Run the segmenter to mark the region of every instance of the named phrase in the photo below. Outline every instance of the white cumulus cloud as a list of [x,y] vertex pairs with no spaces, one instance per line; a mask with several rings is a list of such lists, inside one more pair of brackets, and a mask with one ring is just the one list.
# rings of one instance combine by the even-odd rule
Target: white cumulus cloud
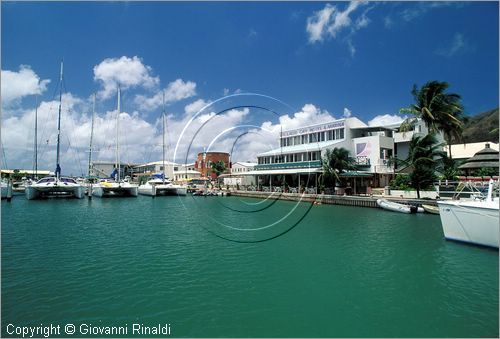
[[159,83],[159,77],[152,76],[152,68],[144,64],[140,58],[136,56],[130,58],[126,56],[123,56],[119,58],[108,58],[104,60],[99,64],[94,67],[94,80],[100,82],[102,86],[102,90],[98,93],[101,98],[106,99],[116,93],[118,85],[125,89],[135,87],[140,87],[148,89],[156,87]]
[[7,70],[1,70],[1,90],[2,106],[5,107],[21,100],[23,97],[31,95],[38,95],[45,92],[50,81],[49,79],[41,80],[39,76],[27,65],[21,65],[18,72]]
[[351,1],[345,10],[343,11],[334,6],[328,4],[321,10],[314,12],[312,16],[308,17],[307,22],[306,30],[309,36],[309,42],[311,43],[320,42],[329,37],[336,38],[341,31],[350,28],[351,33],[367,26],[369,22],[369,20],[364,12],[354,23],[351,15],[358,7],[366,3],[363,1]]
[[143,95],[138,95],[135,97],[135,101],[138,105],[140,109],[147,110],[152,110],[157,108],[161,106],[163,101],[163,96],[164,94],[165,104],[170,104],[196,95],[196,83],[189,81],[186,82],[181,79],[177,79],[169,84],[164,90],[157,93],[151,97]]
[[202,109],[204,107],[210,103],[209,101],[206,101],[202,99],[199,99],[185,106],[185,113],[189,115],[195,114],[196,113]]
[[383,114],[385,115],[379,115],[368,121],[368,126],[385,126],[397,123],[401,123],[404,119],[406,117],[402,117],[398,115]]

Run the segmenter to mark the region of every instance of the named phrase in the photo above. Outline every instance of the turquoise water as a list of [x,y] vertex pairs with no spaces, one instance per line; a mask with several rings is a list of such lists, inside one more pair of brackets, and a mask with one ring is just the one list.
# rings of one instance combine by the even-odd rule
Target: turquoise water
[[146,197],[115,199],[28,201],[17,195],[10,204],[2,201],[2,336],[8,336],[6,325],[25,326],[49,325],[84,324],[98,326],[126,326],[131,337],[131,323],[141,323],[149,327],[169,323],[172,337],[498,337],[498,317],[498,251],[446,241],[443,237],[439,217],[432,215],[406,215],[375,209],[325,205],[317,206],[281,201],[275,202],[229,197]]

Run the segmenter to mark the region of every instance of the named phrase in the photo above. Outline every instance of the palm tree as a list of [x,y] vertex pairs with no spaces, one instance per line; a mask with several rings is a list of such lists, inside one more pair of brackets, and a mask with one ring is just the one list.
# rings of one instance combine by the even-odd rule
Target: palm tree
[[218,178],[222,172],[223,173],[226,169],[225,162],[222,160],[218,160],[220,161],[214,162],[211,165],[212,170],[216,175]]
[[[406,108],[400,110],[401,113],[408,113],[413,116],[405,120],[401,126],[403,131],[408,131],[418,118],[422,119],[432,134],[442,131],[449,146],[454,139],[460,140],[464,124],[463,107],[461,103],[461,97],[459,94],[446,92],[449,86],[448,82],[442,82],[434,80],[428,82],[419,89],[414,85],[412,93],[415,103]],[[449,151],[449,157],[452,158],[450,146]]]
[[404,160],[396,159],[396,162],[411,169],[410,177],[411,187],[415,188],[417,192],[417,197],[420,198],[420,190],[429,186],[435,181],[437,171],[441,170],[442,164],[442,159],[446,156],[446,152],[442,151],[442,145],[437,143],[435,135],[431,133],[423,136],[414,135],[410,141],[408,158]]
[[354,161],[349,155],[349,151],[344,148],[335,148],[333,149],[327,149],[325,154],[322,159],[323,179],[331,180],[335,182],[340,182],[340,175],[343,171],[354,169]]

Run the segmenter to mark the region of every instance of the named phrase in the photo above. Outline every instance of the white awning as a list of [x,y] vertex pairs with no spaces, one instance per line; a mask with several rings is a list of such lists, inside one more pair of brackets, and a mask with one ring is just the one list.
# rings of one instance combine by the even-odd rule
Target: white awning
[[280,169],[276,169],[249,171],[250,172],[239,173],[238,175],[242,176],[253,175],[260,175],[281,174],[301,174],[318,173],[322,172],[322,168],[318,167],[318,168],[314,167],[316,168],[312,168]]

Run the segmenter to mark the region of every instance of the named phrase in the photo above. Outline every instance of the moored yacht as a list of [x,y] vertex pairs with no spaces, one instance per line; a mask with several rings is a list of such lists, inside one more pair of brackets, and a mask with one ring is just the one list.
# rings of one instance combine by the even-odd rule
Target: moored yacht
[[62,88],[63,82],[63,63],[61,63],[60,77],[59,82],[60,89],[59,96],[58,123],[56,158],[56,165],[55,176],[51,176],[43,178],[34,183],[25,187],[25,195],[28,200],[47,197],[67,197],[84,198],[84,187],[76,182],[74,179],[67,177],[61,177],[60,156],[61,117]]
[[444,234],[446,239],[461,241],[476,244],[498,248],[499,246],[499,197],[493,197],[493,181],[489,180],[488,193],[486,199],[437,201]]
[[155,175],[148,180],[145,184],[139,186],[138,190],[140,194],[152,196],[167,195],[187,195],[187,188],[183,186],[174,184],[168,179],[162,179],[161,175]]
[[25,195],[28,200],[47,197],[74,197],[80,199],[84,197],[85,193],[84,187],[71,178],[54,176],[52,177],[45,177],[32,184],[25,187]]
[[111,179],[101,179],[99,182],[91,187],[93,196],[100,197],[137,197],[138,193],[138,185],[132,184],[126,180],[118,181]]
[[92,185],[88,188],[92,190],[92,195],[99,197],[137,197],[138,193],[138,185],[129,182],[127,178],[124,180],[120,178],[121,174],[119,152],[119,128],[120,106],[120,98],[121,94],[120,89],[118,89],[117,104],[116,136],[116,162],[114,170],[109,179],[101,179],[100,182],[93,186]]
[[165,104],[164,91],[163,94],[163,98],[162,127],[162,153],[163,167],[162,165],[163,172],[155,174],[144,184],[139,186],[139,193],[145,195],[153,196],[164,195],[181,195],[185,196],[187,193],[187,188],[188,187],[174,184],[165,176],[165,134],[165,129],[166,121],[164,108]]

